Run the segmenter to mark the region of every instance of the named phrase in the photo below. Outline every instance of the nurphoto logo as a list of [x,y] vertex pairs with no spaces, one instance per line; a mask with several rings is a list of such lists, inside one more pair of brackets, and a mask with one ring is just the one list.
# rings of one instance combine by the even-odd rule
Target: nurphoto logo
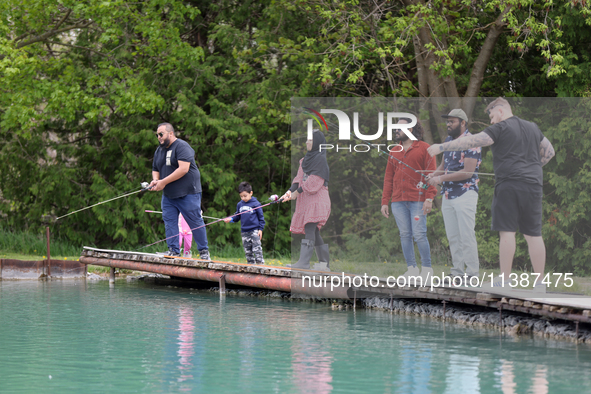
[[[313,139],[314,120],[317,122],[320,127],[324,126],[328,132],[328,126],[326,120],[321,114],[331,114],[336,116],[338,123],[338,139],[341,141],[349,141],[352,139],[351,130],[351,122],[349,116],[343,111],[335,109],[321,109],[320,113],[310,108],[305,108],[314,114],[312,119],[308,119],[307,124],[307,139]],[[417,124],[417,120],[416,116],[410,113],[400,112],[388,112],[386,115],[386,139],[389,141],[393,140],[393,131],[400,130],[412,140],[418,140],[409,130]],[[402,146],[398,144],[366,144],[349,145],[343,146],[331,144],[320,144],[319,151],[335,149],[337,152],[343,150],[350,152],[369,152],[373,147],[379,151],[384,147],[389,152],[398,152],[402,150]],[[373,141],[382,137],[384,132],[384,112],[378,112],[378,130],[373,134],[362,134],[359,127],[359,112],[353,112],[353,133],[355,138],[364,141]],[[401,118],[410,119],[410,123],[394,123],[394,119],[399,119]]]

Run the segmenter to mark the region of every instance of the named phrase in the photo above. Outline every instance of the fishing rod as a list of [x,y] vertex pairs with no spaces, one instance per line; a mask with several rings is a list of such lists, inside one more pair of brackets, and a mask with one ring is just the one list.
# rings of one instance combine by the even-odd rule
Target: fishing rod
[[[480,176],[480,175],[491,176],[495,176],[495,174],[493,173],[487,173],[475,172],[476,174]],[[447,171],[446,174],[451,173],[455,173],[464,172],[462,171]],[[426,172],[435,172],[438,170],[421,170],[419,171]]]
[[[146,213],[151,213],[162,214],[162,211],[145,210]],[[204,218],[211,219],[220,220],[220,218],[205,216],[206,215],[201,215],[203,219]],[[221,220],[223,220],[222,218]]]
[[[378,145],[378,152],[381,156],[381,154],[385,154],[390,158],[395,160],[421,176],[426,179],[424,180],[428,182],[427,176],[422,172],[431,171],[437,171],[435,170],[417,170],[412,167],[406,163],[402,161],[390,154],[380,150]],[[416,186],[417,189],[421,189],[421,188],[425,190],[429,188],[431,186],[427,183],[429,182],[424,183],[421,181],[419,181]],[[371,147],[376,147],[376,145],[374,144],[370,144],[369,142],[363,141],[366,144]]]
[[[241,212],[237,214],[229,216],[227,217],[229,218],[237,216],[268,206],[272,204],[283,202],[283,198],[279,198],[277,195],[273,195],[268,199],[273,201],[268,203],[252,209],[248,211]],[[167,240],[171,238],[177,237],[181,233],[174,235],[157,241],[139,248],[140,250]],[[192,231],[205,227],[224,220],[226,218],[222,218],[195,228],[189,229]]]
[[97,203],[75,211],[69,213],[65,215],[59,217],[55,219],[56,221],[73,214],[79,212],[83,211],[102,204],[119,199],[125,197],[132,195],[137,193],[144,192],[152,188],[147,182],[143,182],[142,184],[141,182],[141,189],[130,193],[124,194],[114,198]]

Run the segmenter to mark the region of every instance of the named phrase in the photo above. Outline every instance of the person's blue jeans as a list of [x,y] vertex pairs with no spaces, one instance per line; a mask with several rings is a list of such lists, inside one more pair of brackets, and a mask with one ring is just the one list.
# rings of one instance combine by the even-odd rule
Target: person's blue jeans
[[161,204],[163,221],[164,221],[168,248],[171,252],[180,253],[179,244],[179,230],[178,226],[179,212],[182,214],[193,233],[193,239],[197,245],[200,252],[208,249],[208,244],[204,221],[201,215],[201,193],[197,193],[174,199],[167,198],[163,193]]
[[[408,267],[417,267],[414,250],[413,237],[418,247],[422,263],[422,267],[431,267],[430,247],[427,237],[427,219],[422,210],[423,202],[418,202],[405,201],[401,202],[395,202],[391,203],[392,212],[398,227],[400,235],[402,249]],[[415,220],[416,216],[420,220]]]

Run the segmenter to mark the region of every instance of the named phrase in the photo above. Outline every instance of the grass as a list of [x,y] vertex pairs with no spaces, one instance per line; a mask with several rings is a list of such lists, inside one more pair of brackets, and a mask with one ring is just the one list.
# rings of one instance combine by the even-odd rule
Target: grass
[[[0,259],[11,259],[37,261],[47,259],[47,242],[44,234],[34,234],[27,232],[16,232],[0,229]],[[72,244],[69,240],[52,237],[50,245],[51,259],[79,261],[82,250],[82,246]],[[246,263],[244,251],[241,246],[210,244],[210,254],[212,259]],[[266,264],[279,266],[283,266],[291,263],[291,255],[289,251],[267,252],[264,257]],[[162,252],[166,245],[154,245],[146,248],[135,246],[102,247],[105,249],[110,249],[138,251],[149,253]],[[89,266],[89,272],[102,273],[109,271],[109,267]],[[198,252],[193,245],[192,250],[193,256],[198,256]]]
[[[47,243],[45,235],[38,234],[34,234],[27,232],[14,232],[0,229],[0,257],[5,258],[11,258],[29,260],[38,260],[46,258],[47,250]],[[81,248],[65,240],[59,239],[51,239],[50,250],[52,259],[72,258],[77,259],[80,255]]]
[[[43,235],[24,232],[12,232],[0,228],[0,259],[30,260],[35,261],[46,259],[46,241]],[[341,253],[334,251],[331,256],[337,256],[331,263],[332,272],[344,272],[385,278],[389,276],[398,276],[404,273],[407,269],[405,261],[402,255],[394,256],[388,261],[380,262],[370,261],[366,262],[350,261]],[[78,261],[83,247],[71,243],[67,240],[51,238],[51,259]],[[219,260],[242,263],[247,263],[241,246],[210,244],[210,255],[213,260]],[[552,286],[551,291],[591,295],[591,277],[573,277],[573,286],[567,288],[563,280],[558,287]],[[287,251],[265,253],[265,261],[266,265],[283,266],[291,263],[291,253]],[[438,276],[442,273],[449,274],[451,267],[448,256],[438,254],[434,249],[432,258],[434,274]],[[100,274],[110,272],[108,267],[90,265],[88,271]],[[488,274],[498,275],[501,271],[497,268],[491,268],[481,267],[481,274],[486,273],[488,279]],[[144,252],[153,252],[162,251],[162,246],[157,245],[140,250]],[[117,247],[113,249],[136,251],[140,251],[138,247]],[[513,272],[519,275],[530,272],[513,269]],[[197,256],[198,252],[193,248],[193,255]],[[133,271],[122,270],[121,273],[129,273]],[[315,261],[313,256],[312,267]]]

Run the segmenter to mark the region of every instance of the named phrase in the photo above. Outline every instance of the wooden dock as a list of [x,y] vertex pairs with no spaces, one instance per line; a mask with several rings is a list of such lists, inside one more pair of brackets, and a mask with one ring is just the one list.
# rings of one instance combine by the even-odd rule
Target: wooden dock
[[[221,292],[225,292],[226,284],[230,284],[261,289],[274,290],[324,298],[349,299],[355,303],[358,299],[376,297],[390,299],[407,298],[472,305],[496,309],[502,314],[503,310],[525,313],[530,315],[591,324],[591,298],[587,296],[555,293],[540,294],[529,290],[499,289],[478,288],[460,287],[438,287],[434,288],[414,286],[390,287],[385,285],[386,281],[381,278],[379,285],[370,287],[352,286],[342,283],[338,286],[331,286],[331,277],[361,278],[360,275],[309,270],[293,270],[289,268],[266,265],[253,265],[221,261],[206,261],[197,259],[161,256],[154,254],[100,249],[84,247],[80,263],[111,267],[112,279],[114,279],[114,268],[135,270],[162,274],[174,277],[194,279],[218,283]],[[314,277],[320,286],[310,286],[310,280],[302,280],[307,277]]]
[[87,266],[77,261],[67,260],[48,259],[32,261],[28,261],[13,259],[0,259],[0,280],[6,280],[57,279],[67,279],[86,278]]

